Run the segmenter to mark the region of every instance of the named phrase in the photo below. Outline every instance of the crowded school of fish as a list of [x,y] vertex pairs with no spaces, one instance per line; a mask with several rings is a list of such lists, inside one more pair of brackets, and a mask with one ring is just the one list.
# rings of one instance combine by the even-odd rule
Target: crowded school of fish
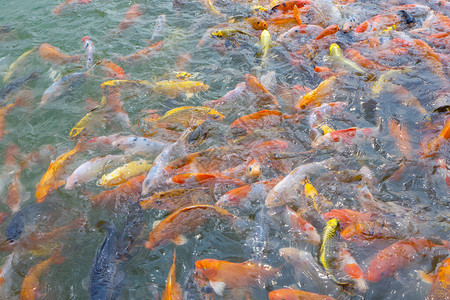
[[[137,299],[450,299],[449,185],[450,94],[450,2],[443,0],[399,0],[381,1],[335,0],[223,0],[177,0],[157,2],[172,13],[150,17],[148,3],[127,4],[122,21],[103,36],[84,36],[72,56],[46,42],[23,49],[21,56],[11,59],[2,77],[0,120],[0,141],[3,152],[0,224],[0,299],[84,299]],[[52,122],[46,112],[60,105],[80,106],[80,101],[87,101],[79,120],[70,125],[65,144],[46,144],[27,153],[7,138],[10,127],[26,125],[9,122],[8,115],[16,111],[40,116],[41,122]],[[110,49],[98,49],[106,40],[136,33],[147,44],[134,53],[107,54]],[[195,11],[198,22],[184,25],[190,31],[199,33],[188,49],[171,47],[177,29],[171,22]],[[62,20],[73,12],[89,11],[97,0],[69,0],[52,8],[47,12]],[[178,53],[163,74],[133,72],[136,68],[154,64],[170,50]],[[49,65],[53,68],[72,66],[71,72],[52,79],[41,68]],[[134,32],[133,27],[149,17],[155,26],[148,32]],[[93,92],[76,103],[66,100],[86,86]],[[51,287],[63,281],[78,280],[65,290]],[[79,255],[86,243],[98,250]],[[23,174],[34,174],[34,184],[25,183]],[[77,264],[91,271],[74,276]],[[0,35],[10,34],[15,29],[2,25]],[[39,90],[34,83],[44,79],[48,85]],[[200,60],[205,52],[217,63]],[[25,260],[27,268],[17,271]]]

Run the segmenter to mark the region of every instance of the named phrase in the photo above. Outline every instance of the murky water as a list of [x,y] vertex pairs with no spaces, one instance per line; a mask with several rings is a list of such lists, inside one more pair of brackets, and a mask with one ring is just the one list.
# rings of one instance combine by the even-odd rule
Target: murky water
[[[265,87],[277,97],[282,114],[291,115],[298,96],[293,100],[286,96],[294,85],[315,89],[322,80],[314,66],[332,66],[328,57],[328,46],[317,50],[313,59],[301,58],[299,64],[292,64],[292,44],[273,43],[262,67],[261,46],[258,37],[245,35],[231,38],[225,43],[209,37],[201,48],[198,44],[208,29],[224,21],[221,17],[211,13],[198,1],[188,1],[179,7],[170,1],[149,1],[140,3],[144,14],[138,21],[119,34],[113,32],[133,2],[94,1],[64,9],[58,16],[51,12],[58,3],[41,1],[8,1],[2,0],[0,13],[0,53],[0,77],[5,76],[13,62],[26,51],[43,43],[49,43],[69,55],[84,54],[81,38],[88,35],[96,46],[95,61],[129,55],[147,47],[158,16],[164,14],[167,21],[162,38],[165,42],[162,50],[139,63],[118,63],[132,79],[153,81],[172,78],[178,70],[176,63],[180,55],[189,53],[191,58],[182,70],[192,74],[192,78],[211,86],[207,91],[171,99],[144,89],[129,89],[122,92],[123,110],[128,113],[131,127],[126,128],[112,115],[90,131],[88,137],[108,135],[115,133],[142,135],[137,120],[144,110],[158,110],[160,115],[171,109],[182,106],[200,106],[204,103],[221,97],[245,80],[243,74],[253,74],[259,78],[273,71],[276,78]],[[332,93],[325,102],[345,101],[348,105],[343,114],[332,116],[324,123],[335,129],[374,127],[381,121],[381,134],[340,152],[329,150],[297,154],[311,150],[310,130],[306,119],[296,122],[285,122],[278,128],[267,128],[256,133],[249,140],[284,140],[289,146],[276,155],[286,155],[286,159],[273,159],[262,167],[261,181],[284,175],[299,165],[332,157],[341,163],[337,170],[358,170],[363,166],[369,167],[377,181],[370,190],[379,203],[395,203],[399,207],[390,208],[382,213],[400,239],[415,237],[448,239],[449,211],[448,186],[435,158],[424,159],[419,155],[420,143],[427,134],[437,135],[445,122],[446,112],[434,112],[434,99],[448,91],[448,48],[437,48],[444,58],[444,78],[438,76],[422,57],[411,52],[386,63],[390,68],[409,69],[394,80],[418,100],[428,113],[424,114],[412,105],[403,105],[397,94],[385,91],[375,95],[372,91],[374,82],[350,72],[338,78]],[[92,206],[88,198],[105,190],[94,181],[69,191],[61,187],[46,198],[42,206],[36,207],[35,188],[51,161],[76,146],[68,136],[72,128],[92,107],[92,101],[99,103],[102,95],[100,84],[108,79],[97,69],[71,92],[44,106],[39,105],[43,93],[57,78],[71,73],[84,71],[85,62],[57,65],[42,61],[36,53],[20,68],[18,78],[38,70],[38,76],[23,86],[33,94],[27,104],[15,107],[6,117],[5,132],[0,143],[0,154],[4,157],[13,144],[18,146],[18,153],[40,152],[40,157],[30,161],[19,176],[23,188],[21,208],[32,206],[23,217],[26,224],[22,237],[33,232],[50,232],[77,220],[81,223],[51,242],[44,241],[34,252],[19,248],[0,252],[2,262],[13,254],[12,269],[8,274],[7,285],[1,286],[0,299],[16,299],[20,295],[23,279],[31,268],[49,257],[55,248],[59,248],[66,259],[62,264],[53,265],[41,276],[39,289],[43,299],[88,299],[89,277],[97,250],[103,242],[107,232],[101,224],[105,221],[112,222],[120,229],[126,222],[127,210],[124,204],[114,208]],[[224,220],[213,218],[198,230],[187,235],[188,243],[177,247],[177,279],[183,290],[184,299],[202,299],[194,281],[195,261],[206,258],[242,262],[253,258],[252,240],[258,214],[262,209],[265,198],[261,198],[246,209],[230,208],[230,212],[242,218],[246,224],[237,228]],[[118,274],[121,299],[155,299],[155,290],[162,294],[173,256],[174,244],[168,243],[154,250],[145,249],[143,245],[156,220],[160,220],[169,214],[156,210],[144,211],[144,228]],[[269,217],[263,221],[268,223],[262,262],[281,268],[279,274],[266,285],[251,288],[251,299],[266,299],[269,291],[286,286],[337,297],[350,297],[329,280],[315,281],[299,273],[277,253],[281,247],[297,247],[317,255],[318,247],[304,241],[292,238],[292,233],[283,223]],[[371,299],[425,299],[430,286],[418,278],[415,270],[433,271],[437,260],[428,257],[416,260],[393,276],[376,283],[370,283],[367,293],[355,297]],[[238,118],[267,107],[242,100],[215,108],[226,117],[213,125],[209,137],[201,144],[190,148],[189,153],[229,144],[235,139],[228,125]],[[336,208],[362,209],[358,201],[358,186],[361,182],[341,182],[322,173],[308,177],[320,194]],[[372,242],[346,244],[363,270],[367,269],[371,259],[380,250],[391,244],[393,240],[379,240]],[[409,159],[404,158],[389,133],[389,122],[393,119],[398,120],[408,128],[409,139],[413,153]],[[217,0],[217,8],[229,16],[247,16],[251,4]],[[3,200],[18,167],[3,160],[0,170],[0,192]],[[65,178],[84,162],[96,156],[121,152],[99,150],[81,151],[67,168]],[[386,8],[377,1],[361,1],[354,4],[352,9],[369,18]],[[426,17],[418,17],[415,26],[392,33],[379,34],[386,39],[399,36],[404,32],[408,38],[418,38],[409,32],[422,24]],[[344,49],[358,41],[354,34],[338,32],[335,41]],[[448,142],[439,152],[448,174]],[[325,225],[318,215],[309,219],[320,233]],[[9,217],[0,228],[1,241],[13,217]],[[394,179],[389,177],[404,163],[404,171]],[[232,188],[215,189],[216,199]],[[10,213],[7,203],[0,203],[0,211]],[[16,154],[17,163],[24,159],[24,155]],[[379,78],[383,72],[374,70],[375,77]],[[273,42],[278,34],[271,32]],[[448,253],[437,253],[440,259]]]

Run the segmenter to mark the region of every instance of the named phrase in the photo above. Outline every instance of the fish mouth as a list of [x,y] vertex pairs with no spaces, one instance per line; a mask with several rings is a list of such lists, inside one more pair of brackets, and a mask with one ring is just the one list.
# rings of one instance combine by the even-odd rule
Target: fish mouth
[[10,239],[6,239],[1,242],[0,243],[0,249],[4,249],[9,247],[7,246],[11,246],[15,244],[17,242],[15,241]]

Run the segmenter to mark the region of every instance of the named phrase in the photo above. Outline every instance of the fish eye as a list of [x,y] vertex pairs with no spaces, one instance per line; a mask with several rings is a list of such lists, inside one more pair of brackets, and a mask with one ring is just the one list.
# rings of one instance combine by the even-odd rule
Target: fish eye
[[300,31],[297,29],[293,32],[298,33]]
[[158,200],[154,202],[157,204],[161,204],[161,202],[162,201]]

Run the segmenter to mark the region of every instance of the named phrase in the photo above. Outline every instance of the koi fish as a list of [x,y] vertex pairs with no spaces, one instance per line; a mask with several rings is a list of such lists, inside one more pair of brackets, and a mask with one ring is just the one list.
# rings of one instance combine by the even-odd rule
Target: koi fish
[[302,218],[302,217],[287,206],[285,206],[282,215],[288,225],[289,223],[290,231],[292,232],[297,236],[301,238],[306,240],[311,243],[318,246],[321,240],[320,236],[314,226],[306,220]]
[[371,261],[366,273],[366,279],[373,282],[377,282],[385,278],[392,276],[399,269],[407,267],[409,263],[418,258],[419,255],[426,255],[433,247],[443,247],[435,242],[422,238],[411,238],[409,239],[400,241],[393,244],[380,251]]
[[283,289],[279,289],[269,292],[268,296],[270,300],[292,300],[296,299],[298,300],[302,299],[319,300],[331,300],[335,299],[335,298],[328,296],[305,291],[287,288]]
[[337,240],[339,235],[340,228],[340,224],[338,219],[335,218],[328,221],[326,226],[323,231],[321,243],[319,251],[319,259],[327,274],[331,280],[337,284],[341,285],[345,285],[351,283],[350,278],[345,278],[338,272],[342,271],[340,264],[340,248]]
[[165,143],[143,137],[133,136],[125,136],[119,138],[112,143],[113,146],[123,151],[127,155],[137,155],[152,156],[156,156],[168,145]]
[[273,110],[264,110],[244,116],[237,119],[230,124],[230,127],[234,128],[238,128],[246,130],[248,134],[250,130],[261,129],[269,127],[276,127],[281,125],[283,117],[281,112]]
[[409,24],[413,23],[414,19],[407,13],[403,10],[394,13],[377,15],[368,20],[364,21],[355,28],[354,32],[357,33],[381,31],[391,26],[398,25],[402,22]]
[[266,29],[265,29],[261,32],[260,41],[260,42],[262,46],[263,54],[262,58],[264,59],[267,55],[270,45],[271,40],[271,36],[268,30]]
[[173,176],[166,181],[167,185],[176,184],[184,184],[204,186],[213,186],[217,184],[229,184],[239,186],[245,185],[245,183],[239,179],[233,178],[219,174],[209,173],[187,173],[183,174],[178,174]]
[[379,64],[370,60],[366,58],[362,55],[357,50],[349,48],[350,49],[346,49],[345,53],[348,58],[365,68],[372,70],[376,70],[385,71],[389,70],[389,67]]
[[141,9],[141,5],[136,3],[136,4],[131,5],[126,13],[125,17],[118,26],[116,30],[118,31],[116,32],[121,32],[125,30],[134,24],[142,16],[144,12]]
[[29,58],[39,47],[37,46],[25,52],[14,61],[10,66],[8,71],[3,78],[3,82],[5,83],[10,82],[11,78],[15,77],[18,71],[18,70],[22,70]]
[[408,135],[406,126],[404,124],[400,124],[396,120],[392,119],[391,120],[389,124],[389,133],[395,140],[396,145],[399,150],[403,156],[404,157],[408,160],[412,158],[412,147],[409,140],[409,136]]
[[173,262],[168,275],[166,282],[166,286],[161,297],[161,300],[181,300],[182,298],[182,291],[180,285],[176,282],[175,263],[176,257],[176,253],[174,250],[174,253]]
[[186,150],[186,139],[187,135],[191,132],[191,129],[187,129],[177,141],[171,144],[164,149],[158,156],[155,160],[154,165],[148,173],[143,183],[142,188],[142,194],[143,196],[147,195],[150,190],[163,183],[167,176],[167,173],[164,169],[168,162],[172,160],[176,157],[185,154]]
[[63,53],[53,46],[47,43],[44,43],[39,46],[38,51],[41,58],[43,60],[59,65],[67,63],[73,63],[77,62],[81,59],[81,55],[75,55],[73,56],[67,55]]
[[162,81],[157,81],[154,86],[153,91],[158,94],[162,94],[170,98],[175,98],[181,95],[186,94],[187,97],[192,96],[192,94],[197,93],[203,91],[207,91],[209,88],[209,86],[199,81],[189,81],[191,80],[177,81],[166,80]]
[[150,197],[142,198],[140,199],[139,203],[143,209],[157,209],[167,211],[169,214],[184,207],[190,206],[198,204],[214,204],[214,198],[209,188],[199,187],[200,188],[180,189],[173,189],[165,191],[152,194]]
[[[22,88],[28,81],[36,78],[39,74],[40,73],[36,70],[28,75],[11,81],[3,87],[0,91],[0,104],[4,104],[8,102],[14,95],[14,93]],[[16,99],[17,103],[20,93],[20,92],[19,92]],[[1,108],[3,109],[7,110],[6,107]]]
[[118,57],[117,59],[118,61],[131,62],[137,62],[141,61],[145,59],[148,59],[155,54],[161,50],[165,43],[165,41],[159,41],[133,54],[131,54],[127,56]]
[[22,171],[26,165],[26,163],[21,163],[18,170],[17,171],[14,175],[14,176],[13,180],[9,184],[5,202],[9,207],[12,213],[14,213],[18,212],[21,206],[24,201],[24,188],[20,180],[20,176]]
[[374,137],[380,133],[380,124],[378,127],[366,128],[358,128],[354,127],[340,130],[335,130],[317,138],[312,142],[311,147],[318,149],[318,148],[323,149],[331,148],[340,150],[344,149],[349,146],[358,142],[364,140]]
[[364,273],[353,257],[348,250],[345,248],[340,250],[340,261],[341,259],[340,267],[350,279],[354,285],[360,292],[364,293],[367,291],[368,287],[364,277]]
[[171,110],[167,112],[161,117],[155,119],[151,121],[154,124],[181,124],[185,128],[186,128],[198,125],[209,119],[217,120],[218,121],[222,120],[226,117],[220,113],[216,110],[211,108],[190,106],[182,106]]
[[86,36],[82,38],[83,46],[84,47],[87,58],[86,67],[87,69],[91,67],[94,63],[94,58],[93,56],[95,52],[95,48],[93,43],[89,37],[87,36]]
[[95,65],[85,72],[78,72],[69,74],[62,77],[47,88],[44,92],[42,96],[40,106],[50,103],[63,96],[67,92],[73,91],[76,86],[82,83],[85,77],[89,76],[95,66]]
[[340,48],[337,44],[334,43],[330,45],[330,55],[334,63],[341,67],[342,67],[349,70],[357,75],[362,76],[364,76],[369,79],[373,78],[374,76],[366,71],[356,63],[344,57],[342,52]]
[[280,35],[280,37],[276,40],[279,41],[289,41],[293,39],[297,39],[303,36],[317,36],[324,30],[321,26],[309,24],[304,24],[302,25],[294,26],[287,31]]
[[70,6],[77,4],[86,4],[91,2],[91,0],[66,0],[66,2],[58,5],[51,11],[55,14],[59,14],[61,13],[63,9],[65,9]]
[[336,76],[331,76],[320,83],[318,87],[310,92],[306,93],[297,103],[295,107],[298,109],[304,109],[310,105],[316,105],[316,106],[320,105],[322,101],[330,95],[333,91],[336,81]]
[[35,195],[38,203],[43,202],[49,193],[57,189],[61,185],[66,184],[64,180],[59,179],[64,172],[66,165],[70,163],[74,156],[84,148],[80,142],[71,150],[61,155],[52,162],[49,165],[48,169],[42,177],[40,181],[36,186],[36,193]]
[[320,33],[316,36],[314,40],[318,40],[323,38],[327,36],[329,36],[335,34],[339,31],[339,26],[335,24],[327,27]]
[[433,275],[427,275],[423,272],[420,274],[423,280],[429,283],[431,283],[431,287],[427,297],[427,299],[448,299],[450,295],[450,258],[446,258],[438,267]]
[[296,5],[299,8],[301,8],[305,6],[306,5],[310,5],[312,1],[308,0],[288,0],[276,5],[271,8],[272,11],[284,11],[284,12],[288,11],[293,10]]
[[13,103],[12,103],[0,108],[0,141],[1,141],[3,137],[7,132],[6,130],[5,132],[6,115],[14,108],[15,104]]
[[226,219],[232,222],[234,222],[239,219],[225,210],[211,205],[202,204],[185,207],[169,215],[154,227],[150,233],[147,241],[144,246],[148,249],[155,249],[158,247],[171,241],[178,245],[186,243],[186,239],[182,234],[190,232],[202,225],[210,218],[214,216]]
[[226,15],[222,13],[218,10],[217,9],[214,5],[212,1],[213,0],[202,0],[201,3],[205,5],[208,10],[209,11],[216,15],[220,16],[224,18],[226,18]]
[[66,180],[65,189],[70,190],[77,186],[82,184],[96,179],[100,174],[113,165],[119,163],[123,162],[127,159],[122,155],[109,155],[102,157],[96,157],[84,163],[77,168]]
[[106,187],[110,187],[118,185],[125,182],[129,179],[140,175],[149,171],[154,164],[150,162],[145,160],[137,160],[139,161],[134,161],[126,164],[116,169],[108,174],[104,174],[97,182],[97,184]]
[[89,195],[90,201],[94,207],[99,205],[104,206],[113,206],[116,204],[125,202],[130,201],[137,201],[142,189],[142,183],[147,175],[143,174],[132,178],[123,183],[119,185],[114,189],[105,191],[95,196]]
[[253,200],[259,199],[265,195],[282,179],[280,178],[275,178],[270,180],[257,182],[234,189],[229,191],[223,195],[219,198],[215,205],[222,208],[224,207],[237,206],[245,207]]
[[164,14],[162,14],[157,17],[154,28],[153,33],[150,39],[150,43],[154,43],[158,41],[157,40],[161,38],[161,37],[166,25],[166,18]]
[[83,135],[87,134],[89,129],[95,127],[93,126],[102,120],[98,117],[103,113],[103,109],[106,107],[107,101],[106,103],[106,98],[107,97],[103,96],[100,104],[96,106],[92,109],[78,121],[78,122],[71,130],[68,136],[72,139],[80,138]]
[[267,29],[268,24],[263,19],[256,17],[249,17],[244,20],[245,22],[250,24],[254,30],[262,30]]
[[216,294],[222,296],[225,288],[227,285],[231,288],[242,288],[261,285],[275,275],[279,270],[279,268],[274,268],[268,265],[253,262],[249,261],[240,263],[236,263],[211,259],[203,259],[195,262],[196,270],[199,273],[208,278],[210,284]]
[[446,122],[439,134],[438,136],[431,139],[426,146],[424,151],[423,154],[424,157],[429,157],[435,155],[435,154],[439,149],[442,146],[450,140],[450,118],[447,118]]
[[64,262],[66,258],[61,256],[59,248],[53,252],[50,258],[39,263],[29,270],[23,281],[20,294],[20,299],[27,300],[33,299],[37,298],[39,283],[41,275],[49,269],[51,265],[56,264],[60,264]]
[[223,96],[215,100],[204,102],[204,106],[207,107],[212,107],[222,105],[226,103],[233,102],[242,98],[247,90],[247,86],[245,82],[241,82],[236,85],[234,89],[230,91]]

